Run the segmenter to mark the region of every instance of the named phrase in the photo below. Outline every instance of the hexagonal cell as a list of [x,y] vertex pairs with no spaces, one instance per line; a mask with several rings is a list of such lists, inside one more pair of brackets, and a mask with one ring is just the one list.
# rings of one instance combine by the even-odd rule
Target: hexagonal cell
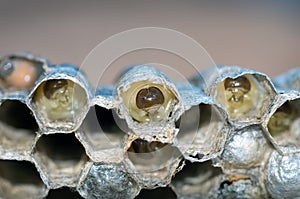
[[30,162],[26,161],[4,160],[0,160],[0,197],[7,199],[39,199],[46,195],[47,191],[46,187],[43,183],[37,170],[34,165]]
[[31,54],[13,54],[4,57],[0,59],[0,84],[5,90],[9,92],[14,91],[28,90],[32,88],[40,76],[45,70],[48,66],[48,61],[43,58],[35,56]]
[[171,188],[167,187],[160,187],[158,188],[149,190],[145,189],[142,189],[138,196],[134,198],[137,199],[154,199],[152,198],[161,199],[177,199],[177,197],[176,195]]
[[287,144],[292,144],[298,146],[300,146],[300,108],[300,96],[296,95],[283,94],[281,102],[276,103],[272,109],[268,118],[264,124],[265,127],[269,133],[268,135],[272,143],[275,144],[275,148],[278,145],[283,146]]
[[47,199],[59,199],[63,198],[74,199],[83,199],[77,191],[67,187],[61,187],[63,188],[55,189],[51,189],[48,194],[46,198]]
[[153,123],[167,120],[172,112],[175,106],[178,102],[178,93],[176,89],[169,79],[160,71],[152,67],[144,65],[141,65],[130,68],[126,72],[120,79],[119,85],[117,87],[117,92],[126,107],[128,112],[135,121],[142,123]]
[[120,79],[119,83],[116,85],[115,90],[116,99],[119,103],[118,112],[121,118],[125,118],[129,127],[136,135],[141,136],[145,139],[150,140],[153,133],[158,131],[156,137],[162,137],[163,132],[167,132],[173,129],[175,121],[184,110],[183,103],[179,93],[174,84],[160,71],[152,67],[144,65],[138,65],[128,70]]
[[29,155],[30,151],[36,135],[36,131],[38,130],[38,126],[29,108],[23,103],[17,100],[6,100],[1,103],[0,109],[0,146],[2,155],[15,156],[11,150],[15,150],[20,155]]
[[146,188],[154,188],[160,186],[165,186],[170,183],[171,178],[180,168],[180,164],[182,159],[182,155],[176,147],[171,144],[166,143],[162,143],[157,141],[148,142],[148,141],[137,138],[130,137],[128,145],[126,146],[125,161],[129,173],[131,173],[137,180],[140,185]]
[[229,76],[229,75],[221,80],[217,85],[215,96],[216,100],[222,105],[227,112],[230,117],[231,121],[236,122],[256,122],[261,120],[272,101],[275,95],[275,92],[269,80],[264,76],[259,74],[247,73],[242,73],[237,75]]
[[73,134],[52,134],[50,135],[42,135],[38,140],[35,147],[34,153],[34,157],[39,166],[46,177],[51,188],[56,188],[64,186],[75,186],[78,180],[82,166],[88,161],[88,157],[85,153],[85,149]]
[[222,170],[217,167],[213,167],[211,161],[201,162],[202,163],[195,162],[193,163],[186,160],[186,164],[181,171],[178,172],[173,179],[170,185],[176,193],[179,198],[207,198],[208,194],[215,186],[217,182],[222,174]]
[[74,131],[78,128],[86,114],[89,108],[89,97],[87,92],[82,85],[71,79],[60,78],[56,79],[47,79],[40,83],[33,93],[30,101],[30,105],[34,111],[37,121],[42,129],[47,132],[51,132],[55,133],[58,131],[70,132]]
[[87,154],[96,162],[99,162],[113,156],[117,156],[121,159],[123,154],[124,140],[125,136],[127,136],[126,132],[130,131],[124,119],[119,118],[114,109],[107,109],[96,105],[91,107],[85,119],[80,127],[80,131],[76,132],[77,137],[87,150]]
[[126,172],[122,164],[116,163],[94,163],[88,168],[87,174],[81,177],[81,181],[78,184],[77,190],[78,190],[82,197],[90,199],[106,199],[125,198],[132,199],[140,192],[140,188],[133,178]]
[[197,106],[194,106],[190,109],[183,113],[180,119],[176,122],[176,126],[180,129],[177,135],[177,143],[178,147],[185,158],[191,161],[205,161],[215,157],[220,154],[223,148],[229,129],[228,125],[227,125],[224,112],[216,106],[207,104],[201,104]]
[[251,126],[245,127],[241,129],[233,131],[231,135],[227,139],[223,152],[220,157],[219,160],[223,168],[227,169],[248,168],[258,166],[260,166],[268,150],[272,149],[271,148],[267,140],[264,135],[264,133],[261,127],[257,125],[253,125]]

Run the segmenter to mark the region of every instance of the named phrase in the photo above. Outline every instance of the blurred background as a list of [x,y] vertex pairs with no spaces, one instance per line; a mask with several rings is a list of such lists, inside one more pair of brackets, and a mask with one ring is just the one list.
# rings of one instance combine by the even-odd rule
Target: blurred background
[[[162,1],[85,1],[78,0],[42,1],[0,0],[0,54],[4,55],[11,52],[26,51],[47,57],[53,63],[69,62],[80,66],[88,53],[102,41],[115,34],[133,28],[152,26],[174,29],[193,38],[205,48],[217,65],[236,65],[258,70],[269,75],[274,76],[300,65],[300,1],[235,1],[231,0],[225,1],[176,1],[172,0]],[[120,66],[152,62],[174,66],[189,71],[188,67],[184,67],[185,62],[168,54],[146,51],[128,55],[117,60],[112,64]],[[89,67],[86,72],[94,81],[97,77],[93,75],[93,71],[102,66]],[[114,78],[114,69],[102,80],[107,83]]]

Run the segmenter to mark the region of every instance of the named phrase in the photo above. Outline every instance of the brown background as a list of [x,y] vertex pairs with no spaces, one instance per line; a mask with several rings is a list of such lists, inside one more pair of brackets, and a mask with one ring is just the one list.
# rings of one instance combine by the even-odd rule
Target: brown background
[[[300,5],[299,1],[206,1],[120,1],[43,1],[1,0],[0,5],[0,54],[3,55],[11,52],[22,51],[27,51],[45,56],[54,63],[69,62],[80,65],[87,54],[100,42],[114,34],[133,28],[149,26],[155,26],[173,29],[181,32],[193,38],[203,46],[217,64],[228,65],[238,65],[258,70],[273,76],[299,65],[300,61]],[[168,55],[156,53],[140,53],[129,55],[113,63],[120,66],[146,62],[154,62],[178,65],[182,63]],[[104,79],[108,82],[116,71],[112,70]],[[90,68],[86,72],[90,75],[94,69]],[[93,80],[98,78],[91,75]]]

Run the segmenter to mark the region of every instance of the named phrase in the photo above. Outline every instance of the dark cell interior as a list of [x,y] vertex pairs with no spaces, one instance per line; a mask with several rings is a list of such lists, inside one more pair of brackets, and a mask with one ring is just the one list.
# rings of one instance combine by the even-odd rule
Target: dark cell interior
[[111,109],[107,109],[99,106],[95,106],[95,111],[98,123],[98,126],[106,133],[114,133],[128,131],[128,128],[126,123],[124,119],[119,118],[115,111]]
[[25,129],[30,130],[34,132],[38,130],[38,124],[37,124],[33,115],[29,108],[23,103],[19,101],[15,100],[6,100],[1,104],[0,109],[0,121],[1,121],[6,124],[19,129]]
[[72,189],[66,187],[62,187],[62,188],[51,190],[49,192],[47,197],[45,198],[48,199],[83,199],[80,195],[79,193],[74,190],[70,190]]
[[158,188],[151,190],[142,189],[138,196],[135,199],[168,199],[176,199],[177,197],[176,195],[171,188],[167,187],[162,187]]
[[6,160],[0,160],[0,178],[3,178],[15,185],[27,184],[40,185],[43,183],[38,172],[37,171],[35,166],[31,163],[27,161]]
[[71,134],[60,134],[44,135],[39,139],[37,143],[36,148],[37,151],[45,154],[50,158],[53,160],[59,160],[66,161],[70,160],[79,161],[86,156],[84,148],[81,144],[76,138],[74,134],[73,133]]
[[221,174],[222,174],[222,172],[221,168],[217,167],[213,167],[211,161],[201,162],[197,163],[197,162],[192,163],[186,160],[185,165],[181,171],[176,174],[173,180],[175,182],[177,181],[184,182],[186,178],[187,179],[199,176],[204,176],[208,173],[210,173],[209,178],[212,178]]

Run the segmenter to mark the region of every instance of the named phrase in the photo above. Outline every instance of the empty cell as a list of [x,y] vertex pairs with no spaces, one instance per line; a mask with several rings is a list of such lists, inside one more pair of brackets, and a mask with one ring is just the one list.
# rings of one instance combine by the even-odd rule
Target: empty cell
[[0,197],[5,199],[38,198],[42,198],[43,194],[46,192],[46,188],[42,181],[38,172],[37,171],[35,166],[30,162],[26,161],[4,160],[0,160]]
[[149,142],[141,139],[135,139],[131,144],[127,151],[127,153],[128,157],[133,164],[138,168],[142,170],[151,168],[154,169],[160,169],[168,165],[168,163],[174,159],[178,158],[181,154],[176,147],[172,146],[171,144],[163,143],[156,141]]
[[67,165],[71,166],[73,165],[75,166],[82,159],[86,159],[85,150],[79,141],[75,138],[74,134],[53,134],[51,135],[43,135],[38,141],[36,145],[36,152],[40,154],[40,153],[48,157],[50,161],[51,161],[59,166],[60,165],[63,167]]
[[12,157],[16,155],[10,152],[13,152],[8,150],[14,149],[21,153],[30,153],[31,147],[34,141],[36,134],[35,132],[38,131],[38,125],[35,120],[29,108],[23,103],[19,101],[15,100],[5,100],[0,107],[0,146],[7,152],[6,155]]
[[0,109],[0,121],[12,127],[19,129],[23,129],[28,130],[34,132],[38,130],[38,125],[30,109],[23,103],[17,100],[6,100],[1,104]]
[[129,130],[126,123],[124,119],[119,118],[114,109],[107,109],[96,105],[91,107],[80,128],[80,129],[85,135],[87,139],[83,140],[87,142],[95,149],[105,149],[117,147],[121,147],[124,137]]

